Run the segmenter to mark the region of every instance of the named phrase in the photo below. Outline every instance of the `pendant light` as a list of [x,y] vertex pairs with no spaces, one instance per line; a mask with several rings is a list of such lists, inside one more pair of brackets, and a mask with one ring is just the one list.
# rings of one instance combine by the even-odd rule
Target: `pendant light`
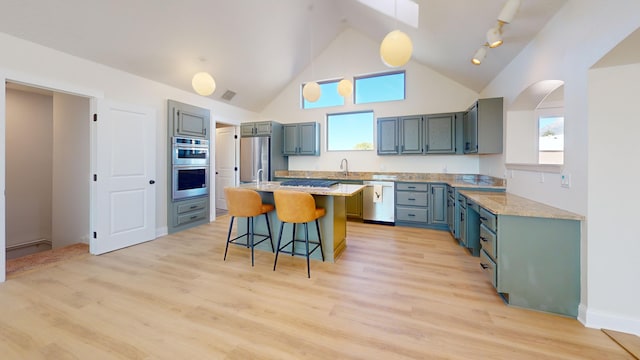
[[317,82],[313,81],[305,84],[303,87],[302,93],[304,98],[305,99],[309,102],[315,102],[320,98],[321,94],[321,90],[320,86]]
[[[309,102],[316,102],[320,98],[321,94],[321,88],[316,81],[312,81],[306,83],[303,87],[302,92],[303,98]],[[309,29],[309,48],[311,67],[312,78],[316,77],[314,73],[313,48],[312,23],[313,17],[313,3],[309,7],[310,14]]]
[[347,97],[351,96],[351,95],[353,91],[353,86],[352,82],[348,79],[344,78],[344,79],[340,80],[337,85],[337,90],[340,95],[346,98]]
[[[399,30],[393,30],[387,34],[381,43],[380,48],[380,55],[383,62],[386,66],[393,67],[399,67],[405,65],[410,59],[412,55],[413,47],[410,37],[405,33]],[[397,23],[397,0],[394,2],[394,15]]]
[[193,76],[192,81],[192,86],[196,93],[203,96],[209,96],[214,92],[216,88],[216,84],[214,79],[211,75],[206,72],[198,72]]
[[383,40],[380,47],[380,52],[381,58],[384,64],[390,67],[399,67],[405,65],[410,60],[413,49],[412,41],[407,34],[399,30],[394,30],[387,34]]

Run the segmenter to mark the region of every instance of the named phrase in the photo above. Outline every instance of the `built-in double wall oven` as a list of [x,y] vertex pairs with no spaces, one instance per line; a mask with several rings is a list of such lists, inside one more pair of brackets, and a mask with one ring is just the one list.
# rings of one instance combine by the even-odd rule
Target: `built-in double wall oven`
[[204,139],[181,137],[172,137],[172,199],[176,200],[193,197],[207,195],[209,192],[209,141]]

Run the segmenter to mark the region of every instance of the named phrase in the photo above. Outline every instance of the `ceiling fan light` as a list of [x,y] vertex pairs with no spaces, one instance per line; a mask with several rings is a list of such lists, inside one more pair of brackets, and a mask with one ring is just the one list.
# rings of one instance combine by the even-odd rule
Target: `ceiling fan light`
[[337,86],[337,90],[340,95],[344,97],[349,97],[352,93],[353,89],[353,85],[351,81],[347,79],[343,79],[338,82]]
[[487,52],[486,48],[484,47],[482,47],[478,49],[474,55],[471,61],[474,65],[480,65],[486,56]]
[[203,96],[208,96],[212,94],[216,89],[216,85],[215,81],[211,75],[206,72],[199,72],[194,75],[192,79],[192,86],[196,93]]
[[304,99],[305,99],[309,102],[315,102],[320,98],[321,94],[321,89],[318,83],[316,82],[307,82],[303,87],[302,92]]
[[399,30],[395,30],[388,33],[383,40],[380,46],[380,55],[384,64],[390,67],[399,67],[404,65],[411,59],[413,48],[412,42],[408,35]]
[[521,4],[521,0],[508,0],[503,7],[499,15],[497,20],[506,23],[511,23],[517,12]]
[[488,46],[491,48],[495,48],[503,44],[503,41],[501,35],[501,31],[497,28],[491,28],[486,34]]

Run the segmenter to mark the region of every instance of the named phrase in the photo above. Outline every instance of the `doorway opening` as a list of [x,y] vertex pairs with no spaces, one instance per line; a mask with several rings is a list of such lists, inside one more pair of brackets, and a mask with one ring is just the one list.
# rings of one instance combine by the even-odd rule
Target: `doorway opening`
[[216,122],[215,157],[215,217],[221,216],[227,213],[226,199],[224,193],[224,187],[232,187],[238,185],[238,154],[239,150],[238,133],[238,128],[234,125]]
[[[6,81],[5,167],[6,171],[5,184],[5,215],[6,227],[5,231],[7,270],[9,272],[9,261],[43,251],[62,249],[72,246],[74,255],[78,250],[88,253],[90,218],[90,185],[88,178],[90,171],[90,125],[86,115],[90,113],[90,102],[89,98],[14,83]],[[69,251],[56,251],[57,257],[73,253]],[[32,262],[40,262],[35,256]]]

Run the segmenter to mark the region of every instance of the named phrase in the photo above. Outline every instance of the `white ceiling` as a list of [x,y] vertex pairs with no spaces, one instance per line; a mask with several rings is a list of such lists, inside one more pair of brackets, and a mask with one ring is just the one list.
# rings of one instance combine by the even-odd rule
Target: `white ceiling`
[[0,0],[0,31],[30,41],[191,92],[191,77],[198,71],[208,71],[216,78],[217,90],[209,97],[219,100],[226,89],[238,93],[229,103],[258,113],[310,63],[309,38],[313,35],[313,52],[317,55],[348,26],[377,42],[397,26],[412,38],[414,46],[413,59],[478,92],[484,88],[522,49],[567,0],[524,0],[514,21],[504,26],[505,45],[490,51],[482,65],[474,67],[469,59],[485,40],[486,31],[496,24],[496,18],[506,0],[416,0],[420,6],[418,30],[404,25],[354,0],[67,0],[63,1],[29,0],[10,1]]

